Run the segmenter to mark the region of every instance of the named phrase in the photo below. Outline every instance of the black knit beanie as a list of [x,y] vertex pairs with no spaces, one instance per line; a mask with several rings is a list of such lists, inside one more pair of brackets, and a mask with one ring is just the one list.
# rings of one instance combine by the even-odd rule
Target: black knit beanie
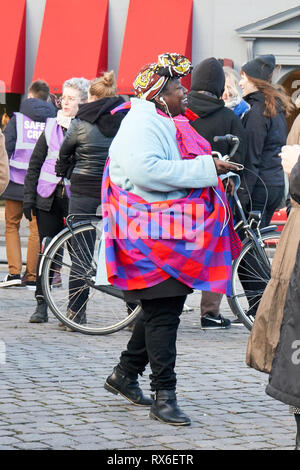
[[256,58],[248,62],[242,66],[241,70],[244,72],[250,77],[267,81],[271,81],[272,75],[276,64],[274,55],[263,55]]
[[191,82],[191,90],[198,91],[207,91],[217,96],[218,98],[222,96],[224,90],[225,82],[225,75],[221,64],[216,58],[212,57],[204,60],[195,66],[192,73]]

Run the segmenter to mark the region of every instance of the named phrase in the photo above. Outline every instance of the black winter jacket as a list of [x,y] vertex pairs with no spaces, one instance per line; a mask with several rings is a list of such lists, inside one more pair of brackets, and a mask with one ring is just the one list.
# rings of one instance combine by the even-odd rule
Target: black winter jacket
[[58,167],[60,170],[57,174],[69,177],[71,176],[71,193],[100,196],[102,176],[110,145],[119,128],[121,121],[126,114],[118,112],[113,115],[109,112],[124,102],[123,98],[119,97],[112,97],[110,98],[104,98],[81,106],[76,117],[72,122],[66,134],[60,149]]
[[247,133],[247,150],[245,162],[245,167],[254,173],[247,172],[246,177],[248,188],[251,195],[256,185],[262,185],[259,177],[263,180],[266,185],[275,186],[284,186],[284,174],[279,154],[282,146],[286,144],[287,132],[287,128],[284,114],[280,109],[276,117],[268,117],[264,116],[264,109],[265,99],[263,93],[259,92],[255,92],[246,96],[245,100],[250,104],[251,108],[249,112],[242,118],[242,123]]
[[[27,174],[25,178],[24,189],[24,198],[23,203],[24,207],[35,207],[44,211],[49,212],[52,206],[56,191],[48,198],[44,198],[40,196],[37,192],[37,187],[41,169],[44,162],[47,156],[48,152],[48,147],[44,131],[39,138],[36,144],[31,157]],[[66,129],[62,128],[64,133],[66,132]]]
[[[36,98],[28,98],[21,103],[20,112],[35,121],[42,122],[46,122],[47,118],[56,116],[56,110],[52,103]],[[9,158],[10,158],[15,149],[17,136],[16,123],[16,118],[14,114],[4,130],[6,148]],[[6,190],[2,196],[2,198],[7,199],[22,201],[24,194],[24,186],[13,182],[10,182]]]
[[223,100],[216,97],[197,92],[198,91],[191,91],[188,95],[188,105],[189,109],[198,115],[200,118],[190,122],[197,132],[211,144],[212,150],[220,152],[223,155],[228,155],[231,149],[228,143],[224,141],[214,142],[213,140],[214,136],[219,136],[229,134],[236,135],[240,140],[240,145],[232,161],[240,163],[244,162],[246,147],[246,134],[240,120],[233,111],[225,107],[225,104]]

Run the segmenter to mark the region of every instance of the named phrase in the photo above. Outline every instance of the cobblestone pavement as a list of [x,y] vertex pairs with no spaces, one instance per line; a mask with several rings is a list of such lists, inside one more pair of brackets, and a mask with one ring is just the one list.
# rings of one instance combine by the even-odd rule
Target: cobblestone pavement
[[[268,397],[264,391],[268,376],[245,366],[245,354],[249,332],[243,327],[234,326],[230,330],[204,331],[199,328],[199,308],[183,314],[178,334],[177,389],[179,404],[192,420],[191,427],[177,428],[148,419],[148,409],[131,406],[126,400],[108,393],[103,386],[106,377],[111,371],[131,335],[127,329],[109,336],[92,336],[60,331],[57,327],[57,321],[51,314],[48,324],[29,324],[28,319],[34,308],[33,293],[24,288],[0,289],[0,450],[27,449],[99,449],[138,450],[230,449],[246,450],[251,449],[284,450],[293,449],[295,434],[294,418],[289,414],[288,407]],[[145,392],[149,392],[149,368],[139,382]],[[192,294],[188,299],[189,304],[198,307],[200,294]],[[222,313],[233,319],[225,299],[222,304]],[[7,266],[0,265],[1,278],[7,271]],[[4,235],[2,225],[0,235]]]

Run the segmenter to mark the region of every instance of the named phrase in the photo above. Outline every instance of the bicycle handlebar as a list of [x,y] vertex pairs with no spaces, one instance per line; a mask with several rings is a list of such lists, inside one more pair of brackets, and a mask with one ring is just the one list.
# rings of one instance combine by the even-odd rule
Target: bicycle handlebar
[[[214,136],[213,140],[216,142],[221,141],[226,141],[232,148],[229,154],[222,157],[219,157],[221,160],[228,161],[233,157],[236,152],[238,147],[239,147],[240,141],[238,137],[234,135],[230,134],[225,134],[227,135],[219,136]],[[244,169],[244,166],[238,163],[232,162],[236,167],[236,171],[240,171]],[[218,152],[211,152],[214,153],[218,154]]]
[[226,142],[233,147],[230,153],[229,154],[229,158],[232,158],[236,152],[238,147],[239,147],[240,141],[238,137],[234,135],[230,134],[225,134],[227,135],[219,136],[214,136],[213,141],[214,139],[214,142],[224,141]]
[[233,144],[231,143],[239,141],[238,137],[234,135],[230,134],[225,134],[227,135],[220,136],[216,136],[212,139],[216,142],[221,141],[226,141],[230,144]]
[[230,134],[225,134],[227,135],[216,136],[215,135],[213,139],[215,142],[222,141],[226,141],[231,140],[232,135]]

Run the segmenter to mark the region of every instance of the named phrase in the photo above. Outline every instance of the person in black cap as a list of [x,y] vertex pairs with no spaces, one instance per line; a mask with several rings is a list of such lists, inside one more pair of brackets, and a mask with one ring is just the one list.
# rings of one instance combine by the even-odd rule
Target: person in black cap
[[293,104],[284,91],[271,84],[273,72],[275,68],[275,57],[271,55],[263,55],[252,60],[243,65],[241,69],[241,78],[240,85],[243,91],[243,97],[250,104],[251,108],[241,121],[247,133],[248,144],[245,162],[245,166],[248,170],[246,179],[247,187],[243,199],[244,203],[248,209],[262,211],[261,227],[269,225],[274,212],[279,206],[284,194],[284,174],[279,154],[282,146],[286,144],[287,130],[285,115],[289,114],[293,108]]
[[188,108],[200,117],[191,123],[198,133],[210,142],[212,149],[219,152],[223,155],[229,154],[230,149],[228,143],[224,141],[214,142],[213,138],[217,135],[233,134],[239,137],[240,141],[240,145],[232,161],[243,164],[245,154],[246,136],[240,121],[233,111],[225,107],[225,103],[221,98],[223,94],[225,86],[225,76],[223,68],[219,61],[216,58],[212,57],[204,60],[195,66],[192,73],[191,90],[188,95]]
[[[225,141],[214,142],[213,137],[229,134],[237,135],[240,140],[240,145],[232,161],[243,164],[246,148],[246,137],[245,132],[238,116],[230,109],[225,106],[225,102],[221,98],[223,94],[225,86],[225,76],[223,68],[220,62],[216,58],[212,57],[204,60],[195,66],[192,73],[191,90],[188,96],[188,108],[200,117],[190,123],[200,135],[209,141],[213,151],[217,151],[224,155],[228,155],[232,147]],[[226,329],[230,327],[231,323],[229,319],[223,317],[220,313],[220,306],[222,298],[222,294],[211,292],[202,292],[201,303],[201,325],[203,329]]]
[[[269,225],[275,210],[279,207],[284,197],[284,174],[280,154],[282,146],[286,144],[287,128],[285,116],[289,114],[293,108],[292,102],[282,89],[278,88],[271,83],[273,72],[275,68],[275,58],[272,54],[255,58],[242,66],[240,85],[242,89],[244,99],[250,104],[251,108],[241,121],[247,133],[247,140],[248,144],[245,162],[245,172],[244,187],[240,195],[240,199],[247,211],[251,210],[260,211],[262,215],[260,227],[262,228]],[[248,299],[249,306],[248,315],[255,317],[265,285],[259,282],[255,282],[247,277],[247,266],[240,265],[239,277]],[[250,256],[253,270],[254,257]],[[254,267],[259,274],[260,265]]]
[[242,71],[250,77],[266,81],[271,82],[272,77],[276,64],[275,57],[272,55],[264,55],[256,58],[250,61],[243,65]]

